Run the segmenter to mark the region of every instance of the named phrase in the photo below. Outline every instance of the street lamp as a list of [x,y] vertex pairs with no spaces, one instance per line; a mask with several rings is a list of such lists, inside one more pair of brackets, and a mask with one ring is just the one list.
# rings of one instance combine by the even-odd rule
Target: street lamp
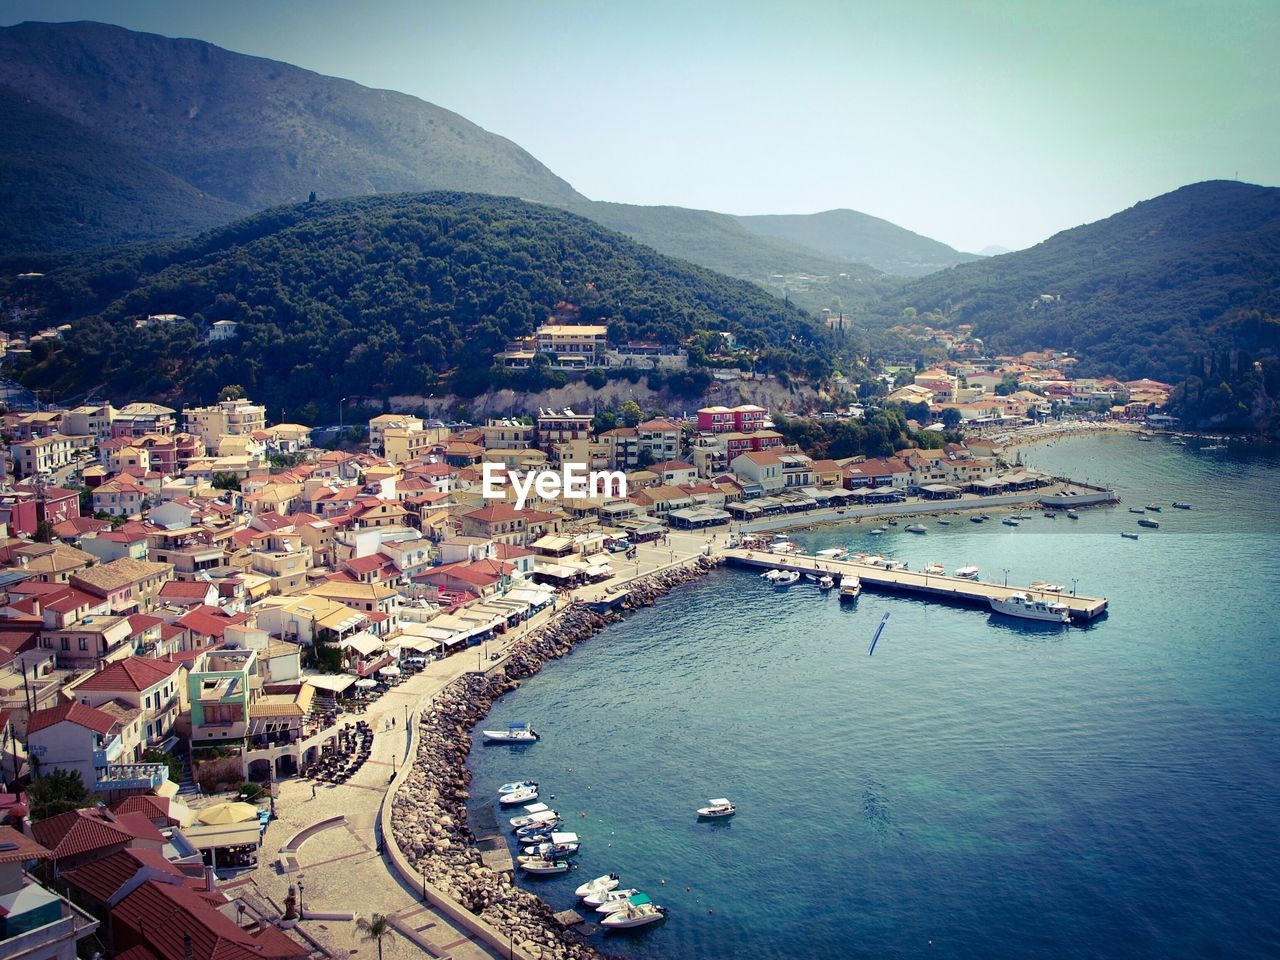
[[1008,583],[1009,568],[1002,568],[1004,575],[1004,585],[1007,589]]
[[339,440],[340,442],[343,429],[343,421],[344,405],[348,397],[344,397],[340,399],[339,406]]
[[297,884],[298,894],[298,914],[299,920],[305,919],[305,915],[303,903],[304,886],[303,882],[303,876],[299,875]]
[[426,876],[426,867],[424,863],[422,870],[422,887],[421,894],[423,903],[427,903]]
[[1072,596],[1074,597],[1076,594],[1076,589],[1078,582],[1078,578],[1071,578],[1072,586]]

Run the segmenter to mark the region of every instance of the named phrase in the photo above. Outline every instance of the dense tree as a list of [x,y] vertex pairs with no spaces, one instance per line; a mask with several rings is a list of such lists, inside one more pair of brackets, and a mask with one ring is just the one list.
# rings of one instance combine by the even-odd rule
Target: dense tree
[[32,820],[40,820],[90,805],[94,797],[84,783],[78,770],[53,769],[38,776],[27,791]]

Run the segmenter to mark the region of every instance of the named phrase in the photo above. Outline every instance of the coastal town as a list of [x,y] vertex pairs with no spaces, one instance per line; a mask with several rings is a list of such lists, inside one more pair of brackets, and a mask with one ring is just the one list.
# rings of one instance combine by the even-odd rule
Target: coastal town
[[[767,408],[749,403],[703,407],[687,418],[623,415],[603,430],[595,416],[562,407],[470,425],[389,412],[370,418],[363,443],[317,447],[318,428],[268,421],[265,408],[240,395],[182,411],[151,402],[12,410],[4,415],[6,480],[0,494],[0,769],[7,864],[39,862],[40,871],[5,873],[5,949],[40,935],[67,960],[85,938],[133,958],[169,958],[186,943],[222,940],[231,956],[334,956],[352,949],[361,934],[330,861],[386,897],[380,914],[408,948],[459,958],[501,949],[531,957],[591,955],[513,884],[509,857],[476,850],[461,802],[467,784],[449,730],[479,721],[494,698],[574,642],[771,531],[813,523],[1033,505],[1063,492],[1101,503],[1107,491],[1024,468],[1011,452],[1023,434],[1158,422],[1168,386],[1151,381],[1069,380],[1064,358],[1045,355],[891,371],[886,402],[911,409],[913,429],[950,438],[877,457],[816,458],[783,437]],[[617,472],[621,490],[544,496],[533,488],[485,484],[486,474],[528,478],[570,465]],[[1076,605],[1090,617],[1102,608],[1082,597]],[[853,409],[816,418],[857,417]],[[404,892],[418,878],[421,897]]]

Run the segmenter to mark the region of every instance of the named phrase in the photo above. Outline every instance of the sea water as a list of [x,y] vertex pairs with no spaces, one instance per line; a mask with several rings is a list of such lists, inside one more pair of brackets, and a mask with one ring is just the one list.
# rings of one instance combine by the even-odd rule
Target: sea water
[[[843,545],[923,564],[978,565],[983,579],[1022,585],[1041,578],[1111,601],[1107,615],[1089,625],[1058,628],[1002,618],[980,610],[866,592],[853,606],[807,582],[779,591],[746,570],[721,569],[594,637],[495,704],[489,725],[530,720],[544,737],[530,748],[473,747],[473,803],[488,803],[501,782],[531,777],[584,843],[575,874],[518,881],[559,909],[575,906],[574,886],[609,871],[670,909],[666,923],[635,934],[591,937],[609,952],[640,958],[1046,957],[1050,958],[1280,957],[1280,658],[1277,458],[1274,452],[1209,452],[1110,435],[1059,440],[1022,451],[1029,466],[1114,484],[1123,505],[1024,520],[1017,528],[954,517],[947,528],[926,517],[928,535],[907,534],[905,521],[874,538],[867,522],[795,535],[808,550]],[[740,810],[730,821],[697,822],[695,808],[724,795]],[[1162,503],[1159,530],[1140,529],[1128,506]],[[873,657],[867,647],[885,612],[891,616]],[[1192,511],[1170,509],[1174,499],[1194,503]]]

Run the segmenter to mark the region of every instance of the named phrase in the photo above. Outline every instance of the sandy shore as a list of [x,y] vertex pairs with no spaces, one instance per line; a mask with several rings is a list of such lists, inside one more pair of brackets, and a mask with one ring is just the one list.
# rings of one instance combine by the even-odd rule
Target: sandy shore
[[1138,424],[1110,421],[1059,421],[1022,428],[1010,432],[990,435],[987,439],[997,442],[1006,450],[1029,444],[1088,433],[1109,432],[1138,433],[1144,429]]

